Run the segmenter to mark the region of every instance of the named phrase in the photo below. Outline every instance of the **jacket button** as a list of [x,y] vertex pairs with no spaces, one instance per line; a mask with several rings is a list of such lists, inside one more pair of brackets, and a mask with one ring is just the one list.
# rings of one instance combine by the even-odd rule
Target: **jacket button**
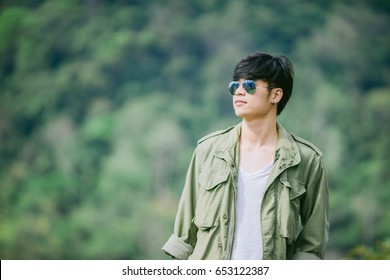
[[219,248],[222,248],[222,244],[220,242],[218,245]]
[[224,214],[223,217],[224,219],[228,219],[228,215],[226,214]]

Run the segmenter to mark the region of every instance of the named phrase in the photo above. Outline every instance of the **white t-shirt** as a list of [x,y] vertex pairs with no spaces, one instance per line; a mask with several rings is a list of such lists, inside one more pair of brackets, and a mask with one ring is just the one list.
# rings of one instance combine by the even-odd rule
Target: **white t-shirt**
[[270,164],[258,172],[248,173],[241,168],[240,167],[238,179],[238,191],[236,207],[236,224],[232,257],[233,260],[258,260],[263,258],[263,249],[260,213],[261,205],[265,190],[266,183],[272,168],[272,164]]

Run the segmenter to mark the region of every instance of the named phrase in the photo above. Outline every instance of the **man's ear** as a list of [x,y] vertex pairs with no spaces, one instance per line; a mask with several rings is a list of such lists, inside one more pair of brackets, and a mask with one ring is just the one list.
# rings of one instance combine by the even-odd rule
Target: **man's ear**
[[283,89],[281,88],[275,88],[272,93],[272,97],[271,101],[273,104],[277,104],[282,99],[283,93]]

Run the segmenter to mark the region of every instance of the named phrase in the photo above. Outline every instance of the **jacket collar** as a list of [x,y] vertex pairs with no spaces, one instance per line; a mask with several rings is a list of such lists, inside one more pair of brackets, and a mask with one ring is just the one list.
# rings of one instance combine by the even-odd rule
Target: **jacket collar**
[[226,161],[230,165],[234,164],[234,165],[238,166],[238,157],[239,145],[238,145],[241,133],[241,123],[240,123],[235,126],[230,129],[229,129],[228,133],[226,133],[219,145],[216,149],[214,155],[218,158],[220,158]]
[[279,136],[278,144],[276,149],[275,158],[275,164],[278,169],[282,171],[287,168],[298,164],[301,160],[300,154],[296,143],[292,137],[285,129],[280,123],[277,123],[278,136]]
[[[299,163],[301,159],[299,151],[297,146],[291,135],[290,135],[280,123],[277,123],[278,137],[278,143],[275,154],[274,169],[277,174],[274,175],[276,176],[284,170]],[[235,163],[236,166],[238,166],[238,159],[239,145],[238,145],[241,133],[241,123],[239,123],[225,134],[225,136],[217,148],[215,152],[215,157],[221,158],[225,160],[229,163]]]

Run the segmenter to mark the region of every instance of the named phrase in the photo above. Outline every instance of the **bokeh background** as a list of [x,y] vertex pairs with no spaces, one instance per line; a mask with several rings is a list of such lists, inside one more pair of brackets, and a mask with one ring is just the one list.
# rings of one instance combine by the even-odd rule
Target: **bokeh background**
[[241,121],[234,116],[227,88],[235,64],[248,54],[258,50],[287,55],[295,65],[295,85],[292,98],[279,119],[284,126],[317,145],[324,153],[328,172],[331,196],[331,225],[327,259],[390,259],[390,35],[390,1],[370,0],[258,0],[254,1],[192,0],[0,0],[0,259],[167,259],[160,249],[172,232],[175,214],[189,161],[198,139],[212,131],[225,128]]

